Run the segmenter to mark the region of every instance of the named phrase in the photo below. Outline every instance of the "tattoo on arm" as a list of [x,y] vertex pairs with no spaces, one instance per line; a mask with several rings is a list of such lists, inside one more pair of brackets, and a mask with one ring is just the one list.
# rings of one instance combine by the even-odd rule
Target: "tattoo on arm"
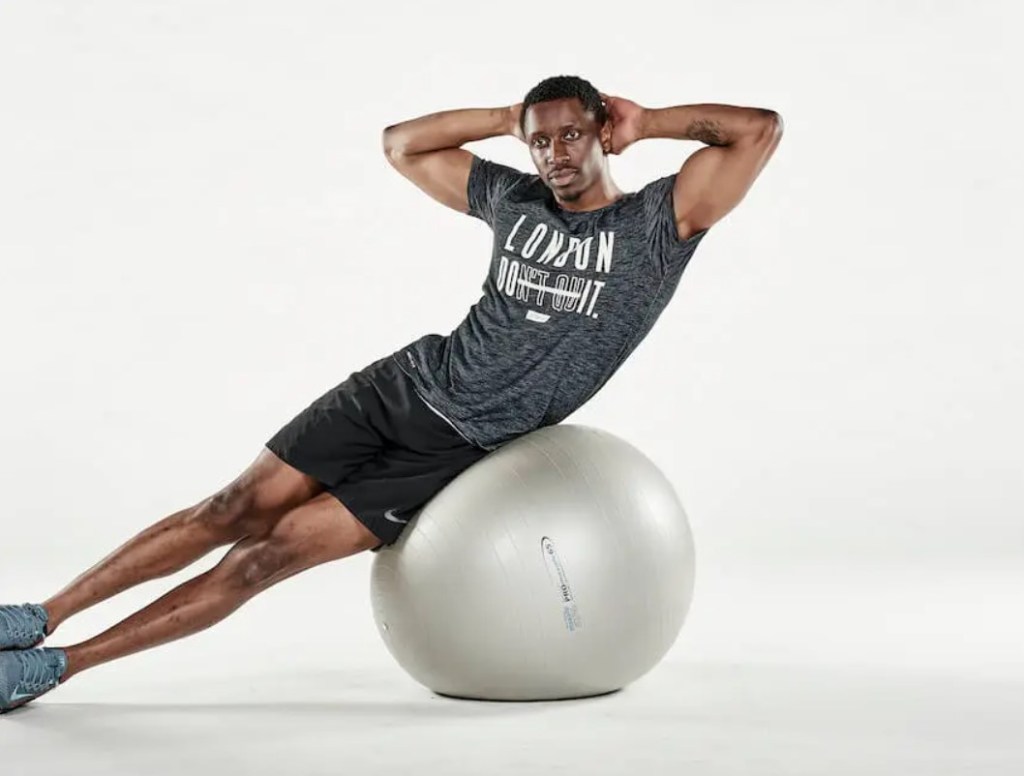
[[686,132],[687,139],[696,140],[714,146],[723,146],[728,144],[726,136],[718,122],[712,120],[700,119],[691,123]]

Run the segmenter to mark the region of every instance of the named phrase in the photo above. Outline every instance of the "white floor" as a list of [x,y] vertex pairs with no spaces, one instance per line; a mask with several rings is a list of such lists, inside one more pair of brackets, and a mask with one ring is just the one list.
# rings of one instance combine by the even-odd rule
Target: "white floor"
[[[394,664],[377,636],[369,610],[352,597],[334,613],[313,611],[333,584],[366,585],[366,562],[356,559],[346,569],[324,568],[282,584],[206,633],[90,671],[32,705],[0,719],[2,774],[197,774],[232,772],[251,774],[425,773],[450,774],[542,773],[619,774],[628,771],[658,774],[900,774],[1024,774],[1024,630],[1020,616],[1024,577],[993,570],[955,577],[942,570],[816,570],[784,578],[751,572],[745,580],[700,576],[697,597],[680,641],[662,664],[623,692],[591,700],[524,704],[468,702],[439,698],[413,682]],[[116,614],[110,602],[80,617],[83,634]],[[128,593],[140,602],[152,597],[152,591]]]

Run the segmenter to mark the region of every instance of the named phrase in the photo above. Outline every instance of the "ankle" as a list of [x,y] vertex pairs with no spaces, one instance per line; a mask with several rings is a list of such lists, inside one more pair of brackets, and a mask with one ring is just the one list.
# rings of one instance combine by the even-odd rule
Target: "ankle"
[[72,647],[60,648],[64,654],[65,660],[65,669],[57,682],[62,685],[85,667],[81,665],[81,660]]
[[47,618],[44,628],[44,632],[47,637],[51,636],[56,629],[60,626],[67,616],[60,608],[50,601],[40,604],[42,609],[46,612]]

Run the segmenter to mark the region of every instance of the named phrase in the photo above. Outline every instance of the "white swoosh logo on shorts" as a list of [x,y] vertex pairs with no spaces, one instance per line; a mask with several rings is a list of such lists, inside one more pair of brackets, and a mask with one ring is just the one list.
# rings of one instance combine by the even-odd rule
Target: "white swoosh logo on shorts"
[[384,517],[389,521],[402,524],[407,524],[409,520],[403,520],[394,516],[394,509],[390,509],[384,512]]

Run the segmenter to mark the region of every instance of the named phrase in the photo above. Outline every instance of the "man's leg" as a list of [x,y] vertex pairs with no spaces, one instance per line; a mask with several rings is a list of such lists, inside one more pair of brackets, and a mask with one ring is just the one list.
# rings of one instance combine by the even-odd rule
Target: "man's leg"
[[48,615],[47,634],[51,633],[67,618],[124,590],[143,582],[175,573],[220,546],[228,545],[255,534],[265,534],[290,510],[306,502],[324,490],[320,483],[285,463],[267,449],[263,449],[254,462],[235,480],[210,498],[166,518],[146,529],[42,604]]
[[253,534],[235,544],[216,567],[174,589],[147,607],[92,639],[66,648],[68,667],[61,681],[91,667],[201,631],[218,622],[261,591],[303,570],[375,547],[382,543],[331,494],[323,493],[284,515],[264,534]]

